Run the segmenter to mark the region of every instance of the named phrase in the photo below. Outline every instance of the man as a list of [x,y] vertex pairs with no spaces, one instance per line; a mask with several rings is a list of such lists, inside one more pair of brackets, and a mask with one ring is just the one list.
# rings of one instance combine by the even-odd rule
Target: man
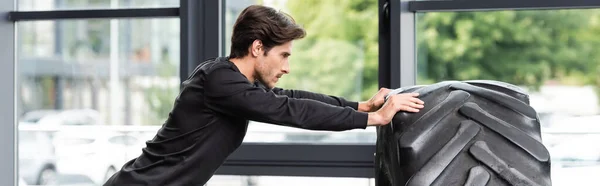
[[397,111],[418,112],[423,106],[423,102],[417,98],[415,94],[402,94],[391,96],[384,105],[384,97],[390,90],[382,89],[370,100],[358,103],[348,101],[342,98],[304,91],[275,88],[277,81],[285,74],[290,72],[288,59],[292,52],[292,41],[305,37],[305,31],[294,22],[292,18],[271,8],[260,6],[251,6],[242,11],[233,28],[231,51],[230,56],[217,58],[200,64],[183,84],[183,87],[166,122],[152,140],[148,142],[141,155],[125,164],[122,169],[110,178],[105,185],[204,185],[228,156],[240,146],[244,138],[249,120],[312,130],[340,131],[388,124]]

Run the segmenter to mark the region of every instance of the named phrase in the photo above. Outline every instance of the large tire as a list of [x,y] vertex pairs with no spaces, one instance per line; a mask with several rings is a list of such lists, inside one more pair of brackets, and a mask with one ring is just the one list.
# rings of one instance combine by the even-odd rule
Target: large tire
[[389,94],[416,92],[420,94],[419,98],[425,102],[425,107],[418,113],[399,112],[394,118],[391,124],[378,128],[377,133],[378,137],[376,155],[376,186],[416,186],[441,185],[445,186],[458,185],[480,186],[487,185],[517,185],[546,186],[551,185],[550,172],[550,156],[541,139],[539,118],[536,112],[529,104],[528,95],[517,87],[506,83],[491,81],[448,81],[426,86],[419,86],[400,88]]

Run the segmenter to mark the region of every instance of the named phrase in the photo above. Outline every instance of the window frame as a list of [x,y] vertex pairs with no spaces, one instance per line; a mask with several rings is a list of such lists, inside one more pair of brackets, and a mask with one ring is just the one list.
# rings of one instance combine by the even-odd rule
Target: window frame
[[179,16],[179,8],[130,8],[128,9],[102,9],[80,10],[60,10],[38,11],[20,11],[10,12],[8,16],[9,20],[14,22],[21,21],[52,20],[73,19],[107,19],[130,18],[165,17],[175,17]]
[[[7,150],[0,151],[0,164],[13,166],[0,166],[0,185],[13,185],[17,184],[18,162],[16,100],[17,93],[16,84],[16,31],[15,23],[26,21],[74,19],[114,19],[160,17],[179,17],[181,29],[180,43],[181,47],[180,76],[181,83],[202,60],[220,56],[224,50],[224,9],[226,0],[180,0],[180,7],[166,8],[143,8],[80,10],[22,11],[16,11],[16,0],[2,0],[0,4],[0,11],[7,13],[6,20],[0,23],[0,37],[4,37],[2,44],[0,54],[5,61],[13,61],[0,64],[0,84],[7,85],[6,90],[0,93],[0,102],[5,103],[0,106],[0,118],[11,123],[0,125],[0,141]],[[544,1],[526,0],[487,1],[477,0],[424,1],[402,0],[378,0],[379,28],[379,56],[378,81],[379,87],[398,88],[416,84],[416,74],[415,14],[419,12],[503,10],[541,9],[600,8],[600,2],[593,0],[548,0]],[[298,176],[350,177],[374,178],[374,163],[375,144],[327,144],[245,143],[234,153],[216,173],[222,175],[253,175]]]
[[571,0],[567,1],[561,0],[546,0],[542,1],[536,0],[515,0],[495,1],[473,0],[432,0],[428,1],[414,1],[409,3],[409,11],[414,12],[437,12],[450,11],[454,12],[461,11],[493,11],[516,10],[540,10],[563,9],[585,9],[600,8],[600,2],[593,0]]
[[[15,39],[15,23],[9,20],[0,21],[0,39],[5,42],[0,42],[0,57],[4,62],[0,64],[0,84],[4,86],[4,91],[0,91],[0,102],[4,104],[0,104],[0,118],[2,118],[3,124],[0,124],[0,142],[4,150],[0,151],[0,164],[9,166],[0,166],[0,185],[17,185],[17,176],[18,170],[17,142],[18,142],[16,118],[16,104],[15,100],[17,94],[15,86],[16,86],[15,80],[16,64],[14,63],[16,59],[15,50],[16,46]],[[14,0],[5,0],[0,2],[0,12],[6,13],[15,10],[16,4]]]

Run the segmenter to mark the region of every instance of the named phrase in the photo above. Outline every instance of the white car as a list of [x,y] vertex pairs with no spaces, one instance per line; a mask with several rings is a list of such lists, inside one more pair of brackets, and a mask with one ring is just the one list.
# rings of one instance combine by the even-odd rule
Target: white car
[[19,176],[18,185],[19,186],[28,186],[28,185],[21,176],[20,178]]
[[37,110],[28,112],[20,118],[20,124],[28,124],[42,126],[65,126],[99,125],[103,125],[104,121],[102,120],[99,112],[95,110],[89,109],[68,109],[66,110]]
[[128,135],[124,133],[104,131],[100,130],[91,130],[87,131],[63,131],[56,133],[54,143],[57,159],[56,163],[58,171],[61,175],[71,175],[84,176],[90,179],[95,184],[101,185],[128,161],[137,157],[142,153],[142,149],[145,145],[145,141],[132,135]]
[[18,135],[19,137],[19,147],[18,149],[19,153],[18,157],[19,175],[22,180],[31,185],[52,185],[56,183],[58,176],[55,166],[55,151],[48,133],[41,131],[36,131],[20,130]]

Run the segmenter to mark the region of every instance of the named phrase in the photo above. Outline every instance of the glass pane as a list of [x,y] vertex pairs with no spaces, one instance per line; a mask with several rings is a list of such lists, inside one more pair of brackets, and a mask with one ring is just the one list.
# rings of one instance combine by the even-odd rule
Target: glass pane
[[[290,58],[291,73],[282,77],[277,86],[283,88],[304,90],[342,97],[352,101],[368,100],[378,89],[377,75],[378,61],[378,13],[377,0],[335,1],[277,0],[268,1],[248,0],[229,0],[226,4],[226,17],[225,32],[226,50],[223,55],[229,55],[232,28],[240,12],[249,5],[256,4],[261,4],[275,8],[289,14],[307,30],[307,36],[303,39],[294,41],[293,54]],[[376,138],[375,128],[369,128],[365,130],[358,129],[339,133],[327,132],[319,132],[287,127],[282,127],[270,124],[251,122],[245,141],[250,142],[332,143],[374,143]]]
[[600,53],[597,52],[600,47],[600,10],[583,10],[535,11],[454,12],[418,14],[417,31],[418,53],[418,71],[417,80],[418,84],[429,84],[446,80],[467,80],[482,79],[503,81],[520,86],[529,93],[532,107],[539,113],[542,129],[543,142],[549,151],[552,159],[552,177],[553,185],[600,185],[600,149],[597,143],[600,139],[600,75]]
[[107,9],[130,8],[152,8],[175,7],[179,7],[179,0],[18,0],[18,10],[23,11],[37,11],[58,10],[81,9]]
[[57,21],[42,21],[18,23],[17,100],[17,110],[19,122],[19,176],[30,185],[39,185],[45,183],[55,183],[59,185],[82,184],[101,185],[105,179],[126,162],[140,155],[146,141],[151,139],[158,128],[166,119],[179,89],[179,18],[165,19],[79,20]]
[[308,185],[313,186],[330,186],[334,185],[355,186],[375,186],[375,180],[368,178],[351,178],[329,177],[299,177],[277,176],[237,176],[221,175],[217,175],[212,177],[207,184],[209,186],[278,186],[282,185],[291,186],[304,186]]

